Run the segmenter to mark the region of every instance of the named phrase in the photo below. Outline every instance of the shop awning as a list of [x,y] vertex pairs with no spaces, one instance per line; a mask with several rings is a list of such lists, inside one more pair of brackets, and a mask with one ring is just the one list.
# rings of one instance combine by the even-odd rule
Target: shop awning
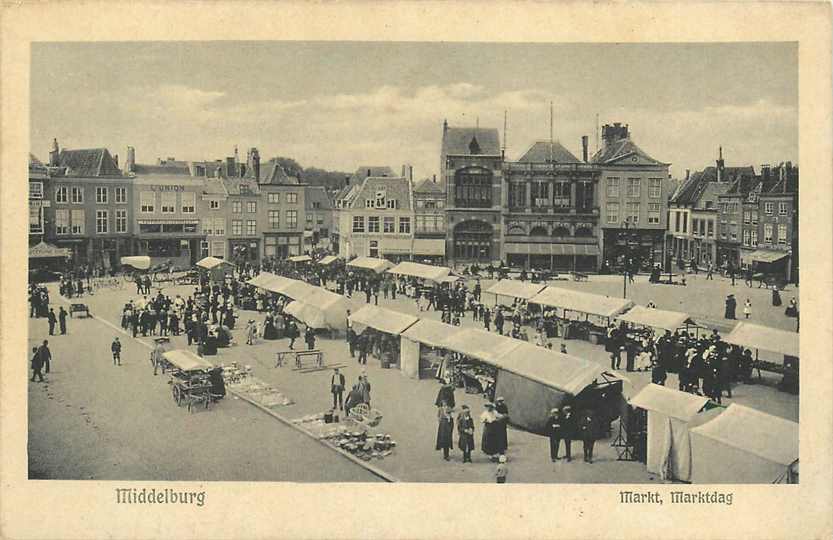
[[423,264],[411,262],[402,262],[387,271],[392,274],[408,276],[438,282],[450,273],[450,268]]
[[577,357],[554,351],[525,342],[520,342],[517,346],[498,358],[495,363],[497,367],[572,395],[577,395],[606,371],[602,365]]
[[443,238],[437,239],[414,239],[413,241],[412,254],[417,255],[445,256],[446,244]]
[[688,314],[680,312],[661,310],[639,306],[634,306],[628,311],[618,317],[618,319],[636,325],[665,330],[674,331],[687,325],[691,325],[695,324]]
[[790,255],[784,251],[761,249],[750,252],[741,252],[741,259],[744,263],[755,262],[763,263],[767,264],[776,262]]
[[521,298],[527,300],[534,297],[543,290],[547,286],[518,280],[504,279],[494,284],[485,291],[488,293],[516,298]]
[[60,248],[42,241],[29,249],[29,258],[61,258],[70,256],[70,250],[66,248]]
[[233,266],[233,264],[227,261],[213,257],[205,257],[196,263],[196,266],[209,270],[213,269],[217,267],[225,264],[226,265]]
[[542,305],[604,317],[613,317],[623,312],[634,305],[631,300],[610,297],[555,287],[548,287],[528,301],[532,303]]
[[379,307],[374,305],[367,304],[356,312],[350,315],[349,319],[352,323],[370,327],[389,334],[398,335],[406,330],[418,321],[417,317]]
[[302,262],[307,262],[312,260],[311,256],[305,255],[300,255],[296,256],[293,256],[288,258],[289,261],[297,263]]
[[329,265],[338,260],[338,257],[333,255],[328,255],[319,260],[318,263],[319,264],[324,266]]
[[459,331],[459,327],[454,326],[430,319],[420,319],[419,321],[402,333],[403,336],[414,341],[425,344],[432,347],[443,348],[445,340],[454,332]]
[[462,329],[458,327],[457,331],[448,337],[443,346],[445,348],[471,357],[495,366],[499,366],[499,359],[517,348],[523,342],[483,330],[470,328]]
[[214,367],[212,364],[188,350],[178,350],[167,351],[163,353],[163,357],[174,366],[183,371],[208,370]]
[[751,349],[755,349],[792,356],[799,357],[799,333],[777,329],[745,322],[739,322],[731,332],[722,341]]
[[709,400],[709,398],[675,390],[654,384],[649,384],[636,395],[629,400],[630,405],[644,409],[658,412],[667,416],[687,422],[700,412]]
[[370,257],[359,257],[347,263],[349,267],[371,270],[377,273],[381,273],[394,266],[393,263],[385,259],[382,259]]
[[123,266],[129,266],[136,269],[141,270],[148,270],[151,265],[151,258],[148,256],[126,256],[120,258],[120,264]]
[[508,242],[504,245],[507,254],[551,255],[595,256],[599,256],[600,252],[598,246],[591,244],[575,244],[553,243],[519,243]]
[[738,451],[750,453],[760,458],[782,465],[789,465],[799,458],[799,424],[788,420],[761,412],[754,409],[733,403],[721,414],[710,421],[692,429],[692,433],[721,443]]

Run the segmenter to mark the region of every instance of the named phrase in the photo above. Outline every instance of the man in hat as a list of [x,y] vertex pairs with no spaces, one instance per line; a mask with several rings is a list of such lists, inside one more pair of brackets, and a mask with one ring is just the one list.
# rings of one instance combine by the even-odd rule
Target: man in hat
[[470,414],[470,410],[468,405],[462,405],[462,409],[457,419],[457,428],[459,436],[458,445],[463,454],[463,463],[472,463],[471,458],[471,453],[474,449],[474,422]]
[[735,314],[736,310],[737,302],[733,294],[729,294],[725,301],[725,309],[724,318],[732,320],[736,318]]
[[598,433],[598,425],[596,414],[592,409],[585,409],[579,416],[577,424],[577,432],[583,443],[583,447],[584,461],[588,463],[592,464],[593,460],[593,454],[594,446]]
[[53,308],[50,308],[47,316],[49,329],[49,336],[54,335],[54,331],[56,322],[56,316]]
[[550,453],[551,461],[555,462],[560,459],[559,455],[560,440],[564,440],[566,456],[565,457],[568,462],[571,461],[571,425],[573,420],[571,406],[566,405],[561,408],[553,408],[550,413],[548,420],[550,447]]
[[60,333],[62,335],[66,335],[67,331],[66,323],[68,314],[62,305],[59,309],[58,319],[59,323]]
[[33,347],[32,352],[31,367],[33,371],[31,381],[34,382],[36,377],[39,379],[38,382],[44,382],[44,378],[41,371],[43,366],[43,361],[37,347]]
[[121,365],[120,360],[120,354],[122,346],[120,342],[118,337],[115,337],[111,345],[111,349],[113,360],[113,365]]
[[337,409],[343,410],[343,393],[346,383],[344,375],[340,373],[339,368],[335,368],[331,380],[331,392],[333,395],[333,409],[339,408]]

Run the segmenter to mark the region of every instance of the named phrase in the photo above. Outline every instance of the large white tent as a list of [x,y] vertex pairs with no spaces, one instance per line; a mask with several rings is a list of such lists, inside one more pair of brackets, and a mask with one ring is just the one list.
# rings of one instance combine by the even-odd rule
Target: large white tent
[[671,478],[688,482],[691,478],[692,456],[689,431],[691,422],[702,412],[709,399],[705,397],[670,389],[656,384],[649,384],[629,401],[631,405],[647,411],[647,471],[656,474],[663,480]]
[[461,329],[449,336],[443,346],[448,349],[497,366],[498,359],[518,347],[523,342],[505,336],[474,328]]
[[367,304],[360,309],[349,316],[351,323],[373,328],[382,332],[394,335],[399,335],[418,321],[417,317],[399,312],[383,308],[371,304]]
[[253,278],[247,281],[247,284],[251,285],[258,288],[265,288],[266,285],[274,280],[279,277],[275,274],[267,272],[262,272]]
[[723,338],[725,342],[753,349],[797,357],[799,357],[799,333],[787,331],[745,322],[739,322],[727,336]]
[[414,277],[428,280],[436,282],[441,282],[444,277],[448,276],[451,270],[447,267],[441,267],[405,261],[398,264],[388,270],[388,273],[398,275]]
[[370,270],[377,273],[381,273],[394,266],[393,263],[385,259],[369,257],[357,257],[357,258],[347,263],[347,266],[366,270]]
[[484,291],[499,296],[505,296],[513,298],[518,298],[528,300],[539,294],[546,286],[544,285],[509,279],[502,279]]
[[288,258],[289,261],[297,263],[306,262],[312,261],[313,259],[308,255],[296,255],[298,256],[293,256]]
[[346,329],[348,303],[346,298],[340,295],[319,287],[312,287],[305,290],[293,303],[301,303],[300,309],[300,316],[290,313],[304,323],[317,328],[329,328],[342,331]]
[[296,300],[291,302],[284,307],[284,313],[288,314],[310,327],[317,329],[322,329],[330,327],[325,320],[324,313],[320,310],[316,309],[302,302]]
[[691,444],[693,461],[691,483],[714,484],[732,483],[737,484],[782,482],[799,458],[799,424],[733,403],[719,416],[691,430]]
[[635,304],[631,300],[606,296],[549,286],[528,301],[529,303],[543,305],[586,314],[609,318],[622,313]]
[[635,325],[642,326],[674,332],[678,329],[695,323],[687,313],[655,309],[637,305],[618,317],[618,319]]

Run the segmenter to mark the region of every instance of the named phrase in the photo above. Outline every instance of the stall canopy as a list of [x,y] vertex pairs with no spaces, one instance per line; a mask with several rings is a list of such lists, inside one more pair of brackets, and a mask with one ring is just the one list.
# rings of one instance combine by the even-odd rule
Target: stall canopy
[[120,264],[123,266],[129,266],[138,270],[148,270],[151,265],[151,258],[148,256],[126,256],[120,258]]
[[441,283],[453,283],[458,281],[461,279],[459,276],[453,275],[448,275],[443,277],[438,281]]
[[623,312],[634,305],[630,300],[570,290],[556,287],[548,287],[529,300],[530,303],[559,308],[566,310],[604,317],[613,317]]
[[29,258],[61,258],[70,256],[70,250],[66,248],[60,248],[42,241],[41,242],[29,248]]
[[317,329],[323,329],[328,327],[323,312],[299,301],[293,301],[284,307],[284,312],[294,317],[308,326]]
[[267,272],[262,272],[251,279],[247,281],[247,284],[259,288],[265,288],[266,285],[274,280],[280,276]]
[[709,399],[704,397],[663,387],[655,384],[649,384],[630,400],[630,405],[647,410],[647,458],[646,463],[648,472],[657,474],[664,480],[670,477],[678,480],[689,481],[691,477],[692,461],[689,428],[690,422],[703,410]]
[[293,256],[288,258],[289,261],[297,263],[300,262],[305,262],[312,261],[311,257],[307,255],[300,255],[296,256]]
[[347,263],[349,267],[371,270],[377,273],[381,273],[393,266],[393,263],[385,259],[382,259],[370,257],[359,257]]
[[723,340],[728,343],[742,346],[748,348],[777,353],[790,356],[799,357],[799,333],[782,330],[744,322],[739,322],[735,327]]
[[750,253],[746,253],[742,252],[741,257],[743,262],[747,263],[754,262],[764,263],[767,264],[776,262],[790,255],[784,251],[762,249],[760,250],[756,250]]
[[322,259],[318,261],[318,264],[326,266],[331,264],[337,260],[338,260],[338,257],[333,255],[329,255],[322,258]]
[[268,278],[263,281],[260,287],[270,292],[281,293],[288,286],[296,282],[296,280],[282,276],[273,274]]
[[517,348],[523,342],[483,330],[471,328],[461,329],[456,330],[444,343],[444,348],[472,357],[495,366],[499,366],[499,359]]
[[605,370],[600,364],[544,348],[525,342],[520,342],[517,347],[497,359],[496,366],[500,368],[575,396],[595,380],[599,378]]
[[287,280],[277,286],[278,292],[294,300],[303,300],[303,298],[312,294],[318,288],[305,282],[297,280],[293,280],[286,278]]
[[539,294],[547,286],[522,281],[507,279],[498,281],[485,291],[497,295],[529,300]]
[[329,328],[339,330],[346,330],[347,298],[319,287],[309,287],[296,300],[300,305],[300,316],[294,313],[289,313],[303,322],[315,328]]
[[450,268],[428,265],[406,261],[398,264],[387,271],[392,274],[407,276],[439,282],[451,272]]
[[674,331],[682,327],[695,324],[693,320],[685,313],[648,308],[643,306],[635,306],[618,318],[618,319],[632,324],[665,330]]
[[692,483],[772,483],[780,480],[799,457],[799,424],[733,403],[719,416],[691,430],[691,441],[693,462]]
[[443,348],[446,340],[450,336],[455,332],[459,331],[459,327],[454,326],[434,320],[426,319],[421,319],[416,323],[405,331],[402,335],[413,341],[425,344],[432,347]]
[[174,366],[183,371],[208,370],[214,367],[212,364],[190,351],[177,349],[163,353],[163,357]]
[[367,326],[386,333],[395,335],[399,335],[418,321],[416,317],[395,311],[390,310],[373,305],[368,304],[349,316],[351,323]]
[[226,265],[233,266],[230,262],[220,259],[213,257],[205,257],[196,263],[196,266],[207,270],[211,270],[222,265]]

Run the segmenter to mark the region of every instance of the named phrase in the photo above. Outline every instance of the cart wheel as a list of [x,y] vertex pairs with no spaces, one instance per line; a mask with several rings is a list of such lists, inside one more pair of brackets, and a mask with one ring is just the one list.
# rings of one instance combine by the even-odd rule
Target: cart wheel
[[178,384],[174,384],[172,387],[172,392],[173,398],[177,405],[178,406],[180,406],[182,401],[183,395],[182,397],[182,392]]

